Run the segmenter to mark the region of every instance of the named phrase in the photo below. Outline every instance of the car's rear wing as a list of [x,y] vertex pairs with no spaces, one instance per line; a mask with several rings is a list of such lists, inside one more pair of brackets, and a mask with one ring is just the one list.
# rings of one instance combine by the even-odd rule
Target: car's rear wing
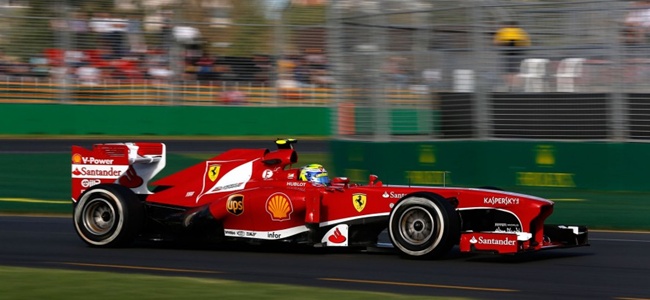
[[137,194],[150,194],[147,185],[152,178],[166,166],[166,147],[164,143],[138,143],[116,143],[96,144],[89,150],[80,146],[72,146],[72,200],[76,202],[79,196],[89,187],[102,183],[116,183],[132,189]]

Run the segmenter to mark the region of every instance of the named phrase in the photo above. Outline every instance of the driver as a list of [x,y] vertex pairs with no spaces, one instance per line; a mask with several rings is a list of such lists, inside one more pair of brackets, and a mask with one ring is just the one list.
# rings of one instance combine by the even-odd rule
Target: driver
[[330,180],[327,172],[323,166],[319,164],[309,164],[309,165],[302,167],[300,171],[299,180],[306,181],[319,185],[330,185]]

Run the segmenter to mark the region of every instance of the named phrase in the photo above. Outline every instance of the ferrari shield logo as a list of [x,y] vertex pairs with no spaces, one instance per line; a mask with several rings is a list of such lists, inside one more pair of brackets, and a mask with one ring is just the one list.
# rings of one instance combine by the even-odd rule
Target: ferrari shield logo
[[219,174],[220,169],[220,165],[216,164],[218,165],[210,165],[208,171],[208,176],[210,180],[214,182],[217,178]]
[[367,200],[367,198],[366,194],[358,193],[356,193],[352,195],[353,200],[353,204],[355,208],[358,212],[360,212],[365,208]]

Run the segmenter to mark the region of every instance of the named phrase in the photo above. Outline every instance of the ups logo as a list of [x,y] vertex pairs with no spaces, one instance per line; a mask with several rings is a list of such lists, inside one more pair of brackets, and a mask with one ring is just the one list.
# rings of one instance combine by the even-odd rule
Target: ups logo
[[244,210],[244,196],[242,195],[237,194],[235,195],[231,195],[228,199],[226,205],[226,207],[227,211],[234,215],[238,216],[242,214]]

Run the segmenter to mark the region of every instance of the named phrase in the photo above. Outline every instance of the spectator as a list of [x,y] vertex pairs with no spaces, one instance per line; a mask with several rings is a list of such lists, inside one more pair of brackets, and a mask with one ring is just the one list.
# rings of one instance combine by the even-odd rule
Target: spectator
[[90,21],[89,26],[96,37],[101,49],[105,50],[110,48],[111,43],[110,42],[112,27],[108,13],[101,12],[94,14]]
[[132,53],[144,54],[148,50],[144,39],[142,27],[142,23],[137,16],[133,16],[128,19],[127,24],[127,28],[126,28],[129,47],[129,51]]
[[496,33],[493,40],[494,44],[498,47],[501,54],[501,58],[504,64],[504,81],[508,90],[509,90],[516,85],[516,75],[519,71],[520,63],[527,47],[531,45],[530,39],[526,31],[522,29],[516,21],[509,21],[504,24]]
[[210,81],[214,79],[214,67],[215,61],[209,54],[205,53],[196,63],[196,76],[197,80],[202,81]]
[[75,74],[80,84],[85,85],[95,85],[99,84],[101,77],[101,71],[96,67],[89,64],[84,64],[76,69]]
[[633,8],[628,12],[624,21],[624,27],[623,31],[625,44],[630,45],[636,45],[645,43],[650,35],[650,1],[638,1],[633,4]]
[[173,72],[165,65],[161,63],[155,63],[148,69],[148,74],[150,78],[154,79],[155,82],[160,83],[165,83],[169,81],[173,75]]
[[303,59],[296,61],[296,65],[294,69],[293,70],[294,79],[298,82],[301,87],[307,87],[311,86],[312,82],[311,75],[311,71],[307,63],[306,59],[303,58]]
[[90,29],[89,28],[89,23],[85,14],[80,12],[78,12],[73,15],[73,19],[69,21],[70,32],[71,30],[74,45],[73,48],[81,50],[89,49],[92,44],[93,44],[89,36]]
[[405,63],[406,65],[406,58],[397,56],[389,57],[383,67],[383,70],[388,79],[389,83],[394,84],[401,86],[407,84],[409,80],[407,73]]

